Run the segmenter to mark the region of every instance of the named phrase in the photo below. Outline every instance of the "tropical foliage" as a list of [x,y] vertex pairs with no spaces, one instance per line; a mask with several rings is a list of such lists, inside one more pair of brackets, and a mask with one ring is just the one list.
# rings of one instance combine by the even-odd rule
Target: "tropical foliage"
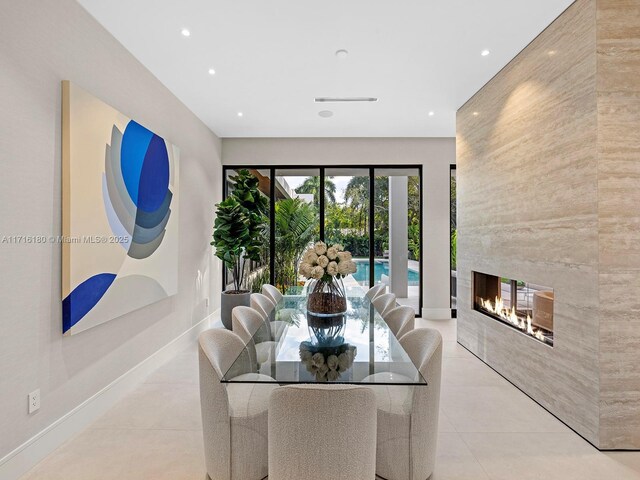
[[231,271],[233,275],[234,291],[241,291],[244,285],[245,270],[245,262],[249,260],[258,261],[260,258],[265,220],[268,208],[268,202],[258,190],[258,179],[247,170],[240,170],[237,175],[230,178],[235,185],[232,194],[226,199],[216,205],[216,217],[211,245],[215,247],[215,253]]
[[274,259],[275,271],[275,283],[284,293],[291,287],[297,285],[297,267],[303,253],[314,238],[318,220],[316,210],[313,205],[307,203],[297,198],[278,200],[275,205],[275,255]]
[[456,186],[456,177],[451,174],[450,181],[450,241],[451,259],[450,261],[452,270],[456,270],[457,266],[457,221]]
[[[313,194],[314,198],[314,205],[319,208],[320,176],[312,176],[305,179],[301,185],[295,189],[295,192],[301,194]],[[327,177],[324,182],[325,192],[325,198],[327,203],[335,203],[336,186],[331,177]]]

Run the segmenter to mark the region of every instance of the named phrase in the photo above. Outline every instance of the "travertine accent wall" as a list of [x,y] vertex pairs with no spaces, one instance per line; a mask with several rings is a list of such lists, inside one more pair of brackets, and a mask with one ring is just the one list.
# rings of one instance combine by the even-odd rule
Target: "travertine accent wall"
[[[578,0],[457,112],[458,237],[458,340],[596,446],[600,448],[640,448],[640,326],[640,229],[640,136],[640,49],[639,44],[640,0]],[[549,286],[555,288],[554,348],[546,346],[471,309],[471,272],[475,270]]]
[[598,148],[599,235],[600,317],[600,444],[603,448],[640,448],[640,0],[598,0],[597,40]]

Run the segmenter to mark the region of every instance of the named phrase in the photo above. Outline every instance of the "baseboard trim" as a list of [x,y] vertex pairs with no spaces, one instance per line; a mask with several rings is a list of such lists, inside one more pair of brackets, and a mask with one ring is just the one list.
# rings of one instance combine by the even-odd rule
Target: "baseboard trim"
[[422,318],[432,320],[439,320],[448,319],[452,318],[452,312],[450,308],[422,308]]
[[74,435],[86,428],[102,414],[143,381],[160,366],[168,361],[195,341],[202,330],[220,325],[219,310],[216,311],[167,344],[80,404],[19,446],[0,460],[0,479],[7,480],[16,480],[26,473],[45,457]]

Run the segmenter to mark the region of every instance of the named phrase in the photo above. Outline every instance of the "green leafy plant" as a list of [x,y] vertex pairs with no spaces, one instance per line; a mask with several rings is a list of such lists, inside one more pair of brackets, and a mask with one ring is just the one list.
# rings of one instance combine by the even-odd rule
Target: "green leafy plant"
[[451,236],[451,269],[454,270],[457,268],[457,229],[452,231]]
[[292,199],[284,199],[277,202],[275,206],[275,229],[276,233],[275,244],[275,281],[277,286],[281,288],[283,292],[287,292],[288,288],[297,285],[297,268],[302,254],[314,238],[317,225],[317,216],[315,207],[297,198]]
[[215,247],[215,253],[233,273],[234,293],[242,292],[244,281],[246,260],[259,261],[261,252],[264,225],[268,207],[268,201],[258,190],[259,180],[247,170],[243,169],[229,179],[235,185],[231,194],[226,200],[216,205],[216,217],[211,245]]

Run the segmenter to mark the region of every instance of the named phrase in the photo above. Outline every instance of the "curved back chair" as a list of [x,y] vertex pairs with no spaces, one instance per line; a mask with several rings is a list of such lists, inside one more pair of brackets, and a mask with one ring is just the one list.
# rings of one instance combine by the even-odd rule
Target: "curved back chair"
[[387,311],[383,318],[397,339],[401,339],[405,334],[413,330],[415,326],[415,311],[412,307],[406,306],[398,306]]
[[282,294],[275,286],[268,284],[263,284],[262,289],[262,293],[271,299],[275,306],[284,298]]
[[427,479],[433,474],[435,462],[438,426],[442,357],[442,336],[437,330],[428,328],[419,328],[406,333],[399,341],[429,385],[423,386],[406,387],[400,386],[388,386],[383,389],[376,389],[376,394],[386,401],[379,402],[378,415],[376,475],[391,480]]
[[261,364],[268,362],[275,357],[275,342],[271,341],[270,330],[261,313],[251,307],[243,306],[238,306],[233,308],[232,313],[232,329],[241,339],[247,347],[249,355],[257,370]]
[[287,322],[272,320],[272,317],[276,306],[268,296],[260,293],[252,293],[250,299],[251,308],[259,312],[263,315],[268,331],[271,340],[278,341],[286,331],[288,326]]
[[365,294],[365,296],[368,300],[372,302],[375,298],[384,293],[386,286],[385,284],[377,284],[369,289]]
[[[199,334],[199,365],[201,412],[202,416],[205,462],[208,476],[213,480],[260,480],[268,474],[268,427],[267,423],[268,397],[277,386],[266,384],[259,385],[249,384],[233,384],[221,383],[222,377],[245,348],[241,339],[233,332],[223,329],[212,329]],[[236,362],[238,376],[247,380],[260,380],[260,375],[249,373],[250,369],[248,360],[245,366]]]
[[269,480],[297,480],[309,478],[321,480],[371,480],[375,479],[376,429],[376,396],[370,388],[346,385],[297,385],[278,388],[272,393],[269,404]]
[[396,307],[396,296],[392,293],[387,293],[378,296],[371,302],[380,315],[384,317],[387,312],[392,309]]

